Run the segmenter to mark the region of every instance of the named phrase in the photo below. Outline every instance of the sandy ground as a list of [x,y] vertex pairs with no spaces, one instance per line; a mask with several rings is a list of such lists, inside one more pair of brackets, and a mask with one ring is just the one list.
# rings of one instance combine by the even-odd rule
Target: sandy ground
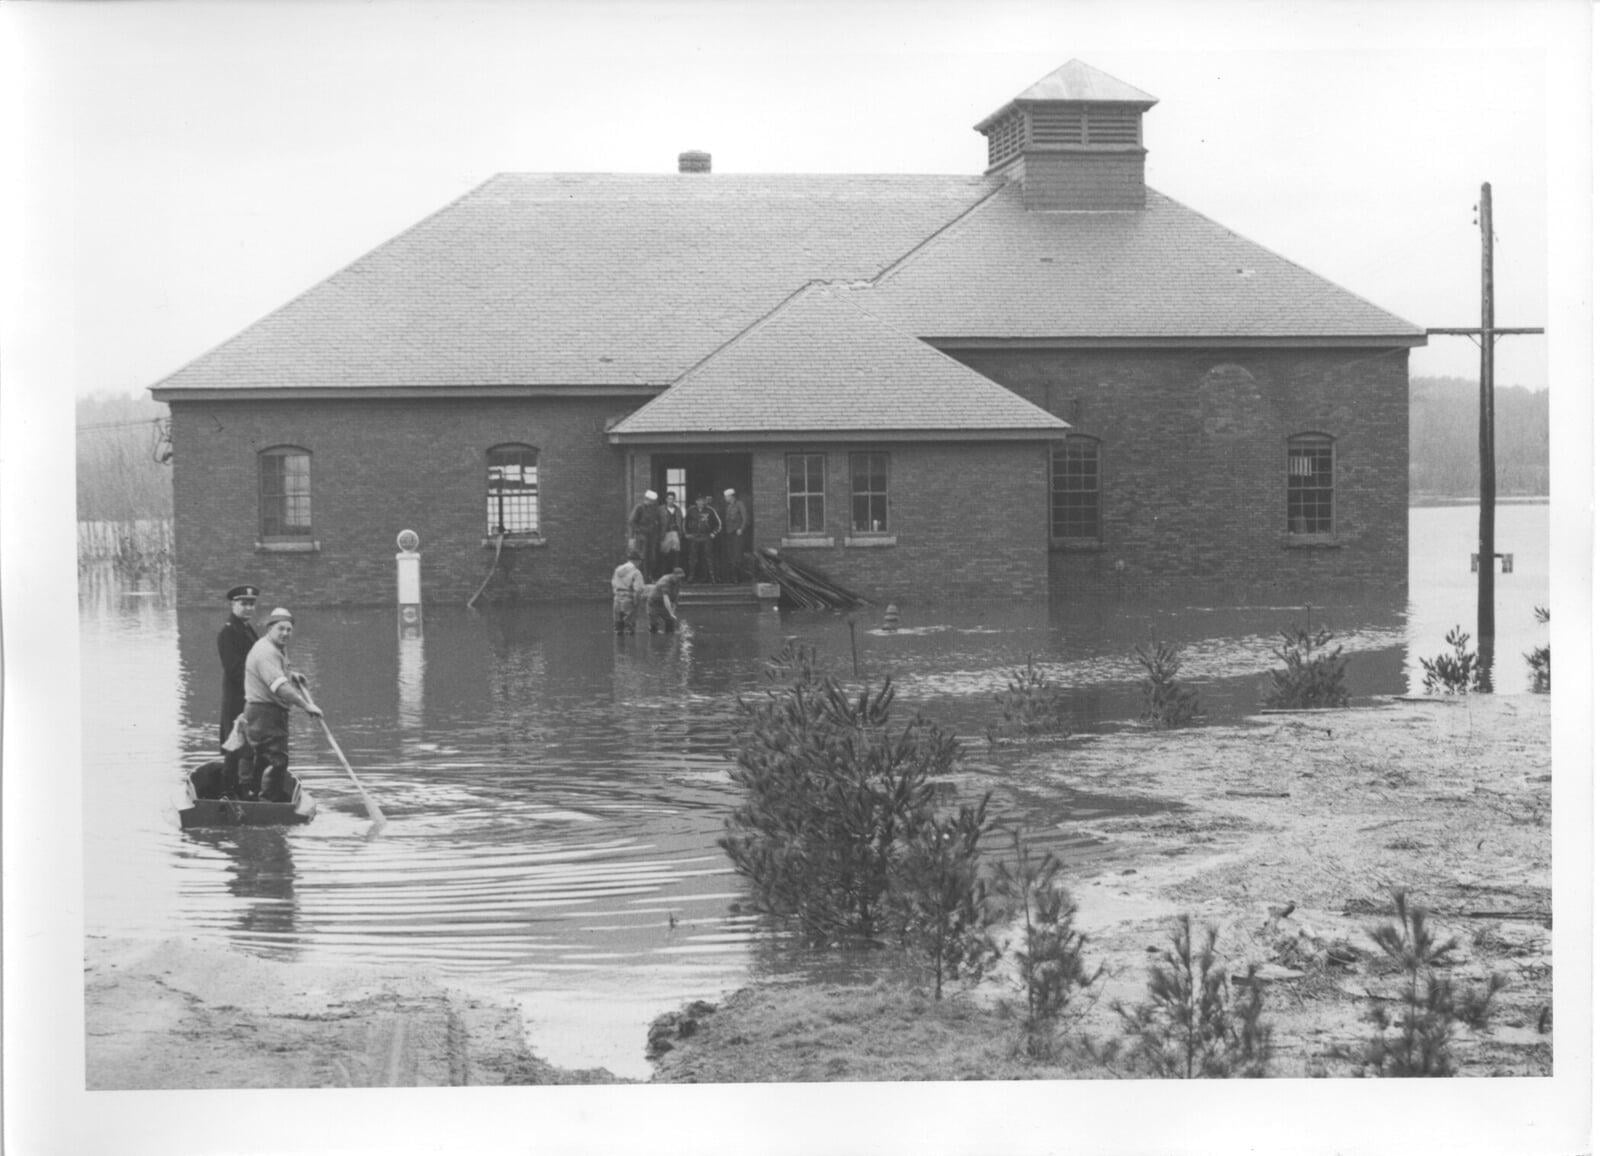
[[[1262,716],[1241,726],[1128,732],[1082,739],[1032,756],[1018,773],[1103,794],[1142,795],[1178,804],[1159,812],[1100,821],[1092,827],[1119,849],[1096,876],[1071,880],[1092,959],[1105,962],[1111,977],[1085,1027],[1109,1031],[1111,998],[1138,999],[1152,947],[1163,946],[1172,917],[1183,912],[1220,927],[1222,952],[1236,969],[1262,962],[1273,977],[1268,1004],[1278,1047],[1273,1075],[1344,1074],[1321,1059],[1336,1045],[1359,1043],[1370,998],[1392,989],[1365,932],[1387,914],[1390,889],[1403,887],[1461,941],[1455,978],[1467,982],[1496,970],[1511,977],[1488,1030],[1459,1049],[1462,1075],[1549,1074],[1551,1062],[1550,710],[1548,697],[1477,697],[1405,702],[1352,710]],[[395,1086],[595,1082],[608,1074],[554,1070],[531,1053],[516,1009],[442,986],[428,977],[270,962],[191,941],[132,942],[90,938],[86,947],[87,1073],[92,1089]],[[714,1046],[720,1030],[686,1042],[674,1065],[697,1047]],[[1274,920],[1267,909],[1293,900],[1294,913]]]
[[86,1077],[89,1090],[442,1086],[591,1082],[609,1080],[607,1074],[560,1072],[530,1055],[517,1009],[445,987],[418,973],[381,973],[355,968],[326,968],[268,961],[189,940],[119,941],[90,938],[86,947]]
[[[1092,951],[1113,974],[1106,996],[1141,999],[1150,947],[1165,948],[1173,917],[1183,913],[1220,928],[1219,947],[1236,973],[1252,962],[1264,965],[1279,1057],[1273,1075],[1343,1074],[1322,1060],[1335,1044],[1356,1045],[1372,1031],[1362,1018],[1375,997],[1394,993],[1394,976],[1370,941],[1369,928],[1388,920],[1396,887],[1429,910],[1437,933],[1459,939],[1451,977],[1470,985],[1494,970],[1510,977],[1487,1032],[1464,1038],[1458,1050],[1462,1075],[1549,1075],[1551,1060],[1551,768],[1549,699],[1531,695],[1400,702],[1355,710],[1265,715],[1242,727],[1123,734],[1065,752],[1038,773],[1047,779],[1102,792],[1183,800],[1183,809],[1101,823],[1096,828],[1121,848],[1111,869],[1072,885]],[[1292,915],[1275,919],[1268,909],[1293,901]]]
[[[1395,702],[1350,710],[1261,715],[1241,725],[1081,737],[1034,755],[1017,771],[1037,791],[1056,783],[1103,795],[1144,797],[1174,805],[1089,825],[1116,849],[1092,874],[1068,878],[1090,966],[1105,965],[1107,977],[1074,1026],[1102,1043],[1122,1033],[1111,1003],[1142,1001],[1153,952],[1165,949],[1176,916],[1219,927],[1218,951],[1235,976],[1257,963],[1267,981],[1264,1018],[1273,1026],[1272,1077],[1354,1076],[1357,1066],[1338,1049],[1358,1050],[1374,1029],[1364,1017],[1377,1001],[1393,1008],[1398,976],[1369,937],[1372,926],[1389,921],[1393,888],[1429,909],[1436,937],[1459,940],[1447,973],[1457,985],[1477,986],[1492,971],[1509,977],[1484,1032],[1461,1032],[1453,1049],[1460,1076],[1550,1075],[1552,1067],[1551,777],[1549,699],[1531,696]],[[1004,1079],[1114,1074],[1066,1056],[1053,1068],[1021,1063],[997,1037],[1010,1031],[1004,1020],[941,1011],[944,1022],[902,1029],[916,1044],[890,1052],[884,1041],[906,1006],[841,989],[821,993],[821,1001],[848,1001],[854,1032],[831,1029],[816,997],[755,988],[693,1015],[695,1031],[657,1061],[657,1081],[971,1079],[972,1053],[985,1050],[986,1074]],[[979,1007],[1016,993],[999,974],[971,995]],[[1269,911],[1293,901],[1294,911],[1281,919]]]

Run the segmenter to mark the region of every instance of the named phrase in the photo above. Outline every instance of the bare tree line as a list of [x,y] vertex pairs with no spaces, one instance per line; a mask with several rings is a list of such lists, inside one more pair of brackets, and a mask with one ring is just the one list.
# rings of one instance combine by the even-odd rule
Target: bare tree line
[[[1416,377],[1410,383],[1410,490],[1413,498],[1477,498],[1479,491],[1479,402],[1477,381],[1452,377]],[[1549,496],[1549,393],[1518,386],[1502,386],[1495,389],[1496,492],[1504,496]]]
[[160,460],[168,448],[163,424],[169,415],[167,406],[136,395],[99,394],[79,398],[76,407],[76,505],[78,522],[130,523],[154,519],[171,519],[172,513],[171,467]]

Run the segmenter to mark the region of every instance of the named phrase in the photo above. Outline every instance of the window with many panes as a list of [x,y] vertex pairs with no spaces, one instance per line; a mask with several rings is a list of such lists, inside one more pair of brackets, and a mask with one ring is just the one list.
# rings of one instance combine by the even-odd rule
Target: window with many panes
[[889,531],[888,500],[888,469],[889,455],[885,452],[859,452],[850,454],[852,509],[852,531],[858,533],[876,533]]
[[665,472],[666,478],[662,500],[669,494],[675,496],[680,509],[686,509],[691,504],[688,496],[687,477],[687,469],[678,467],[668,467]]
[[258,456],[260,531],[263,542],[308,539],[312,536],[310,475],[311,457],[309,451],[298,447],[280,446],[262,451]]
[[1288,448],[1288,531],[1292,534],[1329,534],[1334,530],[1334,440],[1322,434],[1305,434],[1290,438]]
[[537,535],[539,530],[538,479],[538,449],[521,443],[491,447],[487,455],[487,535]]
[[1051,538],[1061,540],[1098,541],[1101,536],[1101,466],[1100,443],[1094,438],[1075,436],[1053,444],[1051,452],[1050,525]]
[[824,533],[824,496],[825,454],[787,454],[787,483],[789,532],[793,534]]

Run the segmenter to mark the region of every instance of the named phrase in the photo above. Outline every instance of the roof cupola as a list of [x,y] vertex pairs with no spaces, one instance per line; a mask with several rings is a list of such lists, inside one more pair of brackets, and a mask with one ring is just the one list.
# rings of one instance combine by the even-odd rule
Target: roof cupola
[[1144,159],[1146,152],[1142,143],[1142,116],[1158,99],[1074,59],[1036,83],[974,127],[988,138],[988,173],[1001,173],[1020,183],[1028,210],[1136,210],[1145,207]]

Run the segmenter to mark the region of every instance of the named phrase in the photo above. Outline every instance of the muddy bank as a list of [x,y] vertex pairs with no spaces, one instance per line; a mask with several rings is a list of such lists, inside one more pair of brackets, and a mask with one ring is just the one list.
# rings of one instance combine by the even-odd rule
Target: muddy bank
[[[1294,1077],[1352,1075],[1352,1065],[1334,1058],[1338,1048],[1356,1048],[1373,1029],[1364,1019],[1375,998],[1394,993],[1395,974],[1367,933],[1389,913],[1390,892],[1399,887],[1432,911],[1435,929],[1460,940],[1449,973],[1460,984],[1476,984],[1493,971],[1509,978],[1486,1031],[1462,1034],[1455,1052],[1461,1075],[1549,1075],[1552,1061],[1550,708],[1548,697],[1476,697],[1404,702],[1353,710],[1260,716],[1240,726],[1118,733],[1084,739],[1031,757],[1015,772],[1039,791],[1053,786],[1147,799],[1165,808],[1087,824],[1117,848],[1097,873],[1070,880],[1091,961],[1105,963],[1108,977],[1078,1027],[1103,1040],[1119,1034],[1110,1001],[1142,999],[1150,959],[1178,914],[1218,926],[1220,951],[1236,973],[1256,962],[1270,977],[1266,1006],[1277,1040],[1269,1074]],[[879,985],[878,989],[750,989],[695,1017],[692,1034],[670,1037],[655,1078],[667,1081],[941,1079],[1113,1075],[1069,1061],[1041,1067],[1012,1055],[1010,1026],[998,1010],[1008,985],[996,979],[969,996],[966,1010],[933,1009]],[[894,1028],[922,1017],[928,1021],[916,1032]]]
[[517,1009],[444,986],[419,973],[383,974],[359,968],[324,968],[269,961],[183,939],[131,941],[90,937],[85,947],[86,1079],[89,1090],[448,1086],[614,1082],[607,1071],[570,1072],[547,1065],[528,1050]]

